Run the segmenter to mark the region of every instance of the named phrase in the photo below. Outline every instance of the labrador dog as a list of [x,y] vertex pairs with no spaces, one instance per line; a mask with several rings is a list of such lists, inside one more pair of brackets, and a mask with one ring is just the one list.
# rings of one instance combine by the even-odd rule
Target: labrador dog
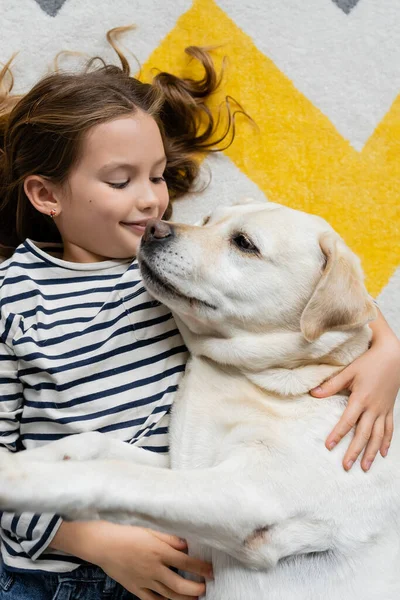
[[98,434],[83,434],[15,455],[0,455],[0,507],[4,509],[58,512],[72,519],[105,519],[160,529],[188,538],[191,554],[212,561],[215,580],[207,584],[206,600],[398,600],[400,596],[400,436],[396,435],[388,458],[378,459],[368,474],[357,465],[348,473],[340,465],[349,442],[348,438],[329,453],[323,444],[326,437],[343,412],[347,400],[345,393],[322,400],[311,397],[308,391],[345,367],[368,348],[371,333],[367,323],[376,317],[376,310],[365,288],[359,261],[325,220],[272,203],[246,203],[217,210],[202,227],[153,222],[149,224],[142,242],[139,259],[144,280],[152,295],[172,309],[192,356],[173,411],[170,436],[172,470],[164,468],[163,458]]

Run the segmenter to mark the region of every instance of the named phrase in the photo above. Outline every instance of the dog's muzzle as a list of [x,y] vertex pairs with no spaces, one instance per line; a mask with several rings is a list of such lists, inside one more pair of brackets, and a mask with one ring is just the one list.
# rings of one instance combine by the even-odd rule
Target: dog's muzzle
[[[185,274],[182,270],[182,261],[184,261],[184,256],[179,257],[179,252],[173,252],[174,256],[172,256],[173,247],[171,248],[169,244],[177,239],[175,226],[164,221],[149,220],[142,238],[138,254],[138,259],[144,282],[152,294],[157,298],[168,305],[167,299],[171,297],[183,299],[192,306],[202,305],[212,310],[216,310],[216,306],[208,302],[184,293],[179,288],[179,280],[185,278]],[[171,266],[175,268],[175,276],[177,272],[179,277],[173,277],[173,284],[170,280],[171,276]],[[165,266],[166,260],[170,262]],[[174,281],[178,279],[177,285]]]

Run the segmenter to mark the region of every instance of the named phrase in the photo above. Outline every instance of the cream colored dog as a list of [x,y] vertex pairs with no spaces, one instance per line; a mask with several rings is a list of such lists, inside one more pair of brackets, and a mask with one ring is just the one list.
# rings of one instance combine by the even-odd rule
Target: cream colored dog
[[[207,584],[207,600],[398,600],[400,596],[400,436],[396,436],[390,453],[365,474],[358,465],[346,473],[341,464],[348,440],[329,453],[323,442],[343,411],[347,398],[341,394],[325,400],[311,398],[309,390],[347,365],[367,349],[371,332],[366,323],[375,317],[375,308],[365,289],[358,260],[323,219],[271,203],[259,204],[250,203],[217,210],[203,227],[155,223],[147,228],[139,255],[144,281],[153,295],[172,308],[192,356],[173,414],[171,428],[171,470],[156,467],[163,459],[98,434],[82,434],[18,455],[0,455],[0,506],[4,509],[58,512],[75,519],[102,518],[161,529],[188,538],[191,553],[213,562],[215,581]],[[72,461],[56,463],[67,455]]]

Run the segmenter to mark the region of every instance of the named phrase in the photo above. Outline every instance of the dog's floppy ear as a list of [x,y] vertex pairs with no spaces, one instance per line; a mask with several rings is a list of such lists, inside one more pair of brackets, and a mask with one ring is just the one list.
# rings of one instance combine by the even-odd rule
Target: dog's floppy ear
[[354,255],[338,235],[333,232],[329,232],[322,235],[319,241],[321,249],[326,258],[326,266],[313,294],[305,308],[302,314],[300,324],[302,332],[307,341],[314,341],[326,331],[342,329],[346,330],[359,327],[376,318],[377,314],[376,308],[364,285],[363,274],[358,257]]

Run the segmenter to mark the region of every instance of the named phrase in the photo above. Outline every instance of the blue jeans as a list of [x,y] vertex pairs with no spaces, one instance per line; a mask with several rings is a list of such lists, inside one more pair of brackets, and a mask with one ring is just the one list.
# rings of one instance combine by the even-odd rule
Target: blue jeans
[[133,600],[138,600],[137,597],[128,592],[119,584],[107,576],[100,568],[93,566],[83,566],[71,572],[61,574],[45,572],[15,572],[9,571],[0,565],[2,569],[0,576],[0,600]]

